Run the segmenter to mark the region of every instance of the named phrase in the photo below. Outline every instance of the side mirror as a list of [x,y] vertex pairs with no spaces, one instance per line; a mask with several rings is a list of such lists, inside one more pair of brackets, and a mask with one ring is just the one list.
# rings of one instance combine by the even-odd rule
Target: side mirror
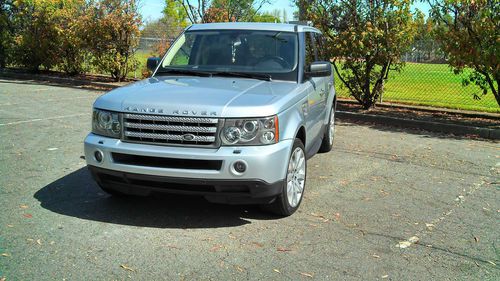
[[152,71],[153,72],[155,71],[160,62],[161,58],[157,57],[149,57],[147,60],[147,66],[148,70]]
[[332,70],[331,63],[326,61],[318,61],[311,63],[307,68],[305,74],[308,77],[322,77],[329,76],[332,74]]

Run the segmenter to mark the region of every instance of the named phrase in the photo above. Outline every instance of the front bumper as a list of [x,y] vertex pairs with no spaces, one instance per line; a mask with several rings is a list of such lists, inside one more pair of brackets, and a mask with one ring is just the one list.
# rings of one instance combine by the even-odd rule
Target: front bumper
[[[164,177],[167,182],[185,182],[193,179],[194,184],[201,182],[234,182],[236,187],[245,182],[259,183],[251,185],[258,189],[267,189],[271,186],[282,183],[286,175],[287,163],[292,145],[292,140],[283,140],[276,144],[264,146],[243,146],[235,147],[203,148],[168,146],[141,144],[124,142],[120,140],[100,136],[90,133],[85,140],[84,147],[86,160],[91,170],[101,169],[120,172],[126,174]],[[233,166],[236,161],[243,161],[246,165],[246,172],[238,173]],[[96,151],[102,152],[103,158],[101,162],[97,161],[94,155]],[[250,195],[257,194],[262,192],[251,191]],[[225,187],[232,184],[224,184]]]

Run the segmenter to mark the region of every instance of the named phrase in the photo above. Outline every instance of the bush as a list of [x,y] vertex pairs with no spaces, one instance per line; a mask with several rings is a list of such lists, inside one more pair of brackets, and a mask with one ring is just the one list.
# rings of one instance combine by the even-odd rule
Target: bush
[[86,13],[84,20],[84,28],[87,32],[85,38],[88,45],[93,56],[92,64],[100,71],[110,74],[115,80],[119,81],[125,78],[129,72],[135,70],[138,64],[134,57],[135,49],[138,44],[140,32],[139,27],[141,23],[141,18],[138,12],[138,8],[135,1],[113,0],[103,0],[98,2],[92,2]]

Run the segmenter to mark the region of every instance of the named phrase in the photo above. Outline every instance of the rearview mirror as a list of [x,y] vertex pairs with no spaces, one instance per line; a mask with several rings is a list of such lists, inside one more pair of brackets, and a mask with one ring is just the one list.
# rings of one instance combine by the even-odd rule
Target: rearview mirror
[[153,72],[155,71],[160,62],[161,58],[157,57],[149,57],[147,60],[147,66],[148,70],[152,71]]
[[331,63],[326,61],[318,61],[311,63],[307,68],[305,74],[308,77],[321,77],[330,76],[332,72],[332,70]]

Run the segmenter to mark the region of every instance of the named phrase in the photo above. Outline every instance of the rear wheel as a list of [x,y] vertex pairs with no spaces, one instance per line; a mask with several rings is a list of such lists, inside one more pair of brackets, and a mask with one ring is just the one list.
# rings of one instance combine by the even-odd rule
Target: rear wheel
[[319,152],[324,153],[331,151],[333,145],[335,129],[335,107],[332,107],[329,118],[329,122],[326,127],[321,146],[319,150]]
[[263,205],[262,207],[266,210],[281,216],[291,216],[299,207],[303,197],[305,187],[306,175],[306,159],[304,145],[300,139],[295,139],[292,149],[292,151],[288,161],[288,167],[285,181],[283,185],[282,193],[269,205]]

